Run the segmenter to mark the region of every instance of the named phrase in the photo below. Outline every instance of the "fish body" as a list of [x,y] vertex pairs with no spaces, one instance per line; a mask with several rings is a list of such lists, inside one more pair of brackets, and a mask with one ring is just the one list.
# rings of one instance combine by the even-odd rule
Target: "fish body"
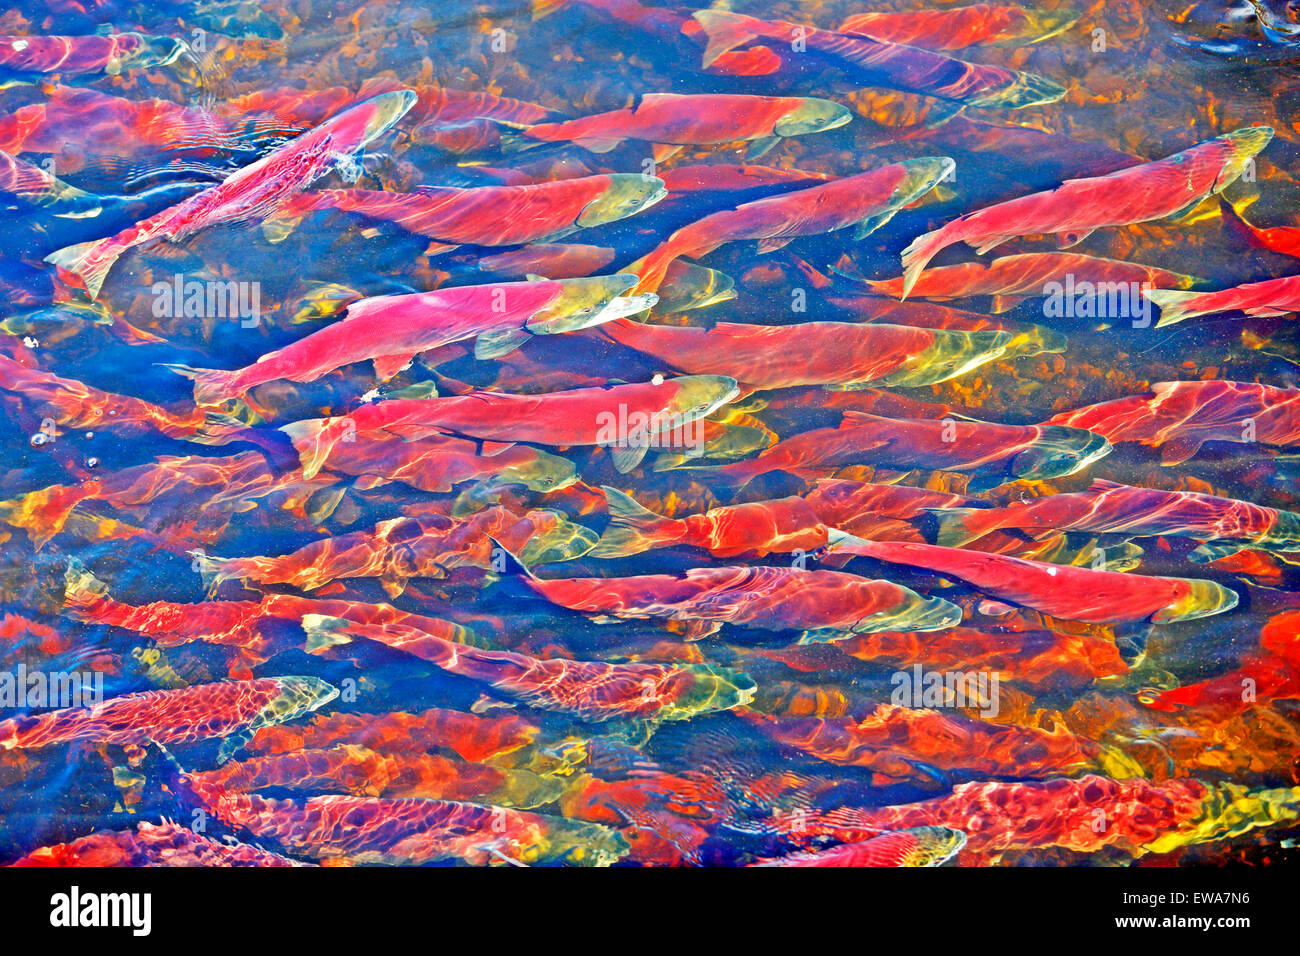
[[1272,139],[1273,129],[1261,126],[1240,129],[1204,142],[1164,159],[1143,163],[1097,177],[1068,180],[1056,188],[988,206],[959,217],[939,229],[919,236],[903,251],[903,296],[909,295],[929,261],[942,249],[962,240],[981,254],[1017,236],[1055,234],[1063,248],[1080,242],[1098,228],[1127,225],[1181,214],[1235,182]]
[[752,864],[756,866],[809,867],[926,867],[939,865],[958,853],[965,844],[965,834],[960,831],[942,827],[921,827],[907,830],[895,831],[854,843],[846,843],[829,849],[793,854]]
[[406,231],[434,240],[440,253],[459,245],[506,246],[559,238],[578,230],[623,219],[655,204],[667,194],[662,180],[652,176],[619,173],[511,186],[490,186],[471,188],[422,186],[414,193],[393,193],[354,189],[313,191],[295,196],[263,223],[263,230],[272,241],[281,240],[308,214],[325,210],[337,210],[395,224]]
[[759,38],[778,44],[801,43],[807,54],[837,70],[853,82],[926,95],[972,106],[1012,109],[1053,102],[1065,96],[1064,87],[1044,77],[988,65],[970,63],[935,52],[862,34],[838,32],[779,20],[764,20],[716,9],[696,11],[693,15],[709,39],[703,62],[706,67],[722,53]]
[[596,152],[606,152],[628,139],[668,145],[715,145],[742,140],[766,140],[829,130],[848,123],[852,116],[845,107],[827,100],[804,97],[778,97],[737,94],[664,94],[641,94],[632,106],[578,119],[526,126],[522,133],[525,138],[538,141],[570,141]]
[[652,325],[625,321],[606,325],[600,331],[611,340],[651,355],[689,374],[723,374],[752,389],[769,389],[811,385],[851,389],[869,383],[893,386],[920,386],[955,378],[1001,356],[1014,336],[1000,331],[971,332],[932,330],[872,323],[808,322],[783,326],[719,323],[706,327]]
[[653,513],[616,489],[604,487],[611,518],[609,526],[592,552],[592,556],[605,558],[622,557],[657,548],[683,546],[704,548],[718,558],[746,554],[760,557],[770,553],[811,552],[827,544],[827,529],[804,500],[796,497],[715,508],[701,514],[672,519]]
[[43,846],[8,865],[19,867],[144,867],[169,866],[264,867],[291,867],[308,865],[253,845],[232,840],[222,842],[167,821],[157,824],[142,820],[136,830],[96,832],[69,842]]
[[1194,456],[1206,441],[1265,444],[1287,448],[1300,444],[1300,388],[1278,388],[1262,384],[1221,380],[1155,382],[1147,392],[1089,406],[1054,416],[1046,424],[1088,429],[1114,443],[1135,441],[1161,450],[1161,463],[1174,466]]
[[951,9],[871,12],[851,15],[838,27],[839,32],[865,34],[876,39],[934,50],[953,50],[975,45],[1008,43],[1022,41],[1035,43],[1059,34],[1073,25],[1077,18],[1068,11],[1040,11],[1004,4],[978,3]]
[[169,65],[190,52],[184,40],[128,32],[108,35],[68,36],[0,36],[0,88],[39,82],[53,74],[74,77],[101,75],[118,76],[135,69]]
[[759,566],[692,568],[678,575],[657,574],[610,578],[525,579],[531,588],[555,604],[590,614],[626,619],[657,618],[714,625],[725,623],[769,630],[800,629],[809,640],[834,640],[853,633],[876,630],[940,630],[955,625],[961,618],[960,610],[943,599],[924,597],[888,581],[867,579],[838,572],[779,567]]
[[308,382],[345,365],[370,359],[380,380],[387,380],[409,365],[416,355],[463,339],[476,339],[476,355],[485,358],[508,353],[535,335],[575,330],[644,310],[657,300],[653,295],[622,297],[637,280],[632,275],[463,286],[422,293],[365,298],[349,304],[342,319],[264,356],[242,369],[229,371],[170,366],[177,372],[195,380],[195,400],[198,405],[214,405],[242,395],[254,387],[279,379]]
[[1206,551],[1216,554],[1228,548],[1300,549],[1300,514],[1202,493],[1139,488],[1096,478],[1086,491],[1059,493],[994,508],[933,510],[937,524],[936,543],[951,546],[964,544],[996,530],[1013,529],[1039,533],[1047,531],[1081,531],[1099,534],[1190,537],[1215,545]]
[[838,539],[832,534],[832,546],[835,551],[923,569],[956,578],[997,599],[1028,607],[1058,618],[1089,623],[1145,622],[1170,623],[1201,618],[1229,611],[1238,604],[1238,594],[1216,583],[1205,579],[1159,577],[1045,563],[1008,556],[911,542],[871,542],[849,536]]
[[670,263],[680,257],[700,258],[727,242],[757,240],[760,253],[775,251],[799,236],[819,235],[856,225],[855,237],[862,238],[884,224],[899,210],[933,188],[954,166],[947,157],[927,157],[890,164],[864,173],[750,202],[711,214],[674,232],[658,247],[629,268],[641,277],[637,290],[657,289]]
[[545,659],[517,652],[479,649],[449,641],[401,624],[361,624],[307,614],[302,623],[310,636],[337,641],[360,636],[432,662],[450,673],[485,682],[495,694],[513,698],[534,707],[597,722],[624,718],[675,721],[748,704],[756,686],[747,676],[727,669],[698,664],[616,663],[559,658]]
[[84,708],[69,708],[0,722],[0,750],[36,748],[80,741],[117,744],[168,743],[190,742],[252,731],[266,725],[292,719],[317,709],[337,697],[339,690],[317,678],[288,676],[233,682],[195,685],[174,690],[149,691],[118,696]]
[[1192,317],[1230,312],[1241,312],[1250,317],[1272,317],[1292,314],[1300,310],[1300,275],[1274,278],[1211,292],[1180,292],[1172,290],[1152,289],[1146,291],[1147,297],[1162,309],[1157,327],[1168,326]]
[[484,391],[446,398],[381,401],[362,406],[344,418],[302,421],[282,428],[302,455],[305,474],[314,475],[336,444],[347,434],[357,435],[377,431],[413,438],[436,434],[453,434],[504,443],[522,442],[559,446],[596,445],[611,448],[617,469],[628,472],[640,462],[649,446],[663,440],[663,436],[690,426],[739,394],[733,379],[721,376],[690,376],[649,383],[578,389],[534,395]]
[[412,105],[415,94],[407,90],[375,97],[336,116],[211,187],[115,235],[76,246],[70,246],[46,257],[68,281],[83,288],[94,300],[113,263],[127,250],[158,238],[178,242],[211,225],[262,219],[280,204],[332,168],[342,158],[350,157],[393,126]]
[[755,458],[708,469],[709,475],[741,485],[759,475],[778,470],[820,476],[844,466],[854,464],[873,464],[897,470],[925,469],[970,472],[978,479],[971,484],[988,488],[1007,481],[1022,479],[1043,480],[1075,473],[1110,452],[1110,445],[1101,435],[1089,434],[1077,427],[1003,425],[969,420],[889,419],[867,413],[847,411],[839,428],[813,429],[781,441]]

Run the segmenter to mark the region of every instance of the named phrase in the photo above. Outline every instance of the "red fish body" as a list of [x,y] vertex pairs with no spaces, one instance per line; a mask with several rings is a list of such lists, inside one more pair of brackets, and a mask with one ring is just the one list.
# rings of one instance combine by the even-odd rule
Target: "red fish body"
[[190,742],[251,731],[268,724],[293,719],[318,708],[338,696],[337,689],[315,677],[278,677],[236,682],[197,685],[176,690],[148,691],[114,697],[89,707],[64,709],[0,722],[0,749],[33,748],[80,741],[117,744],[168,743]]
[[295,196],[263,224],[264,231],[273,241],[284,237],[308,213],[326,210],[338,210],[392,223],[407,231],[434,240],[436,252],[445,252],[461,244],[505,246],[560,238],[582,227],[598,225],[624,218],[658,201],[665,194],[662,180],[639,174],[609,174],[521,185],[466,188],[425,186],[411,194],[360,190],[320,190]]
[[[1101,295],[1114,285],[1183,289],[1195,281],[1193,277],[1150,266],[1071,253],[1028,253],[997,258],[988,263],[966,263],[930,269],[922,273],[907,294],[941,301],[974,296],[995,296],[994,311],[1000,312],[1012,307],[1023,297],[1048,295],[1047,285],[1060,282],[1069,275],[1077,288],[1082,282],[1102,286]],[[876,294],[900,297],[904,292],[904,279],[900,278],[866,282]]]
[[931,509],[982,508],[984,503],[968,496],[898,485],[876,484],[836,479],[824,479],[816,482],[803,499],[822,524],[859,537],[875,539],[894,536],[888,533],[897,529],[906,522],[929,513]]
[[726,710],[752,701],[755,684],[747,676],[723,668],[692,664],[671,665],[639,662],[612,663],[561,658],[544,659],[517,652],[480,649],[442,639],[402,624],[357,624],[309,615],[303,621],[307,633],[337,640],[360,636],[434,663],[448,672],[487,683],[494,692],[541,709],[565,713],[591,722],[626,718],[684,721],[702,713]]
[[981,254],[1017,236],[1057,234],[1062,247],[1077,244],[1098,228],[1126,225],[1170,216],[1187,210],[1230,185],[1272,138],[1273,132],[1269,127],[1252,127],[1219,136],[1164,159],[1140,164],[1098,177],[1069,180],[1056,188],[999,203],[967,214],[915,239],[903,253],[904,280],[901,294],[908,295],[930,259],[942,249],[962,240]]
[[1157,289],[1148,292],[1148,297],[1162,309],[1158,326],[1165,326],[1196,316],[1239,311],[1250,317],[1272,317],[1286,315],[1300,311],[1300,276],[1284,276],[1212,292],[1196,293]]
[[1020,41],[1037,42],[1067,29],[1075,20],[1063,12],[1040,12],[1009,5],[978,3],[952,9],[871,12],[850,16],[839,26],[839,32],[864,34],[876,39],[934,50],[952,50],[974,45]]
[[13,85],[37,82],[52,74],[77,77],[101,74],[115,76],[125,73],[131,69],[172,64],[189,50],[184,41],[129,32],[109,35],[67,36],[0,36],[0,89]]
[[658,289],[671,262],[680,257],[699,258],[729,241],[758,240],[760,253],[776,251],[798,236],[819,235],[857,224],[856,238],[862,238],[889,220],[901,208],[930,190],[952,167],[952,161],[942,157],[930,157],[886,165],[875,170],[743,204],[732,209],[719,211],[679,229],[630,269],[642,277],[637,291]]
[[285,584],[311,591],[339,578],[365,577],[376,578],[394,595],[404,590],[406,580],[413,577],[443,577],[458,567],[492,568],[493,537],[514,551],[521,551],[542,562],[579,556],[595,544],[595,535],[549,511],[534,511],[522,516],[496,506],[458,519],[440,515],[415,518],[397,518],[378,523],[372,531],[353,532],[309,544],[287,555],[238,558],[199,557],[204,575],[213,587],[226,580],[239,579],[260,584]]
[[1134,441],[1160,449],[1163,464],[1176,465],[1194,456],[1204,442],[1215,441],[1293,447],[1300,443],[1300,389],[1278,388],[1262,384],[1221,380],[1154,382],[1150,391],[1056,415],[1047,424],[1087,429],[1115,443]]
[[367,865],[414,865],[454,859],[478,866],[510,860],[523,864],[557,862],[579,865],[609,866],[627,852],[626,840],[603,826],[505,808],[441,800],[379,798],[336,795],[310,797],[304,800],[276,799],[227,792],[213,785],[194,781],[190,785],[213,816],[228,825],[242,828],[261,840],[274,841],[286,851],[319,860]]
[[871,464],[898,470],[926,469],[971,472],[987,487],[1021,478],[1043,479],[1075,473],[1109,452],[1110,444],[1077,428],[1055,429],[1045,426],[1013,426],[965,420],[888,419],[865,413],[847,412],[839,429],[813,429],[778,443],[755,458],[708,469],[710,475],[742,485],[759,475],[778,470],[819,477],[849,464]]
[[792,854],[750,865],[770,867],[910,867],[937,866],[953,856],[965,845],[965,835],[959,831],[941,827],[922,827],[888,833],[862,841],[844,844],[829,849],[812,852]]
[[911,386],[931,384],[953,378],[1000,356],[1013,336],[1000,332],[965,333],[878,324],[807,322],[783,327],[720,322],[710,327],[669,326],[623,321],[602,326],[602,334],[624,345],[653,356],[691,374],[724,374],[753,389],[770,389],[809,385],[849,388],[868,383]]
[[936,543],[957,546],[999,529],[1017,529],[1035,532],[1066,531],[1146,536],[1167,535],[1191,537],[1213,544],[1216,555],[1225,548],[1263,547],[1284,550],[1300,550],[1300,515],[1241,501],[1200,493],[1139,488],[1098,479],[1085,491],[1049,495],[996,508],[983,508],[975,511],[949,510],[932,512],[939,523]]
[[100,831],[70,842],[41,847],[9,865],[19,867],[132,867],[155,866],[280,867],[301,866],[305,864],[249,844],[218,841],[170,822],[156,824],[142,820],[135,831]]
[[635,619],[659,618],[717,626],[727,623],[771,630],[789,629],[806,631],[809,640],[836,639],[860,631],[897,629],[936,630],[952,626],[960,620],[960,610],[943,599],[926,598],[893,583],[829,571],[807,571],[779,566],[692,568],[679,575],[654,574],[614,578],[527,579],[529,586],[552,602],[574,610],[612,618]]
[[1045,776],[1094,764],[1098,745],[1060,728],[1050,732],[1039,728],[997,724],[954,714],[882,703],[863,716],[815,717],[777,717],[746,708],[737,713],[766,736],[832,764],[869,768],[886,782],[891,778],[908,779],[918,775],[917,763],[942,770],[962,770],[1025,776]]
[[832,545],[838,551],[921,568],[960,579],[992,597],[1032,608],[1053,617],[1089,623],[1150,621],[1162,623],[1190,620],[1224,612],[1236,606],[1238,598],[1234,592],[1209,580],[1157,577],[1043,563],[1001,555],[906,542],[871,542],[850,538]]
[[820,60],[856,82],[935,97],[969,105],[1010,109],[1052,102],[1064,96],[1065,88],[1043,77],[982,64],[969,63],[938,53],[863,34],[838,32],[779,20],[763,20],[711,8],[692,14],[709,39],[703,62],[706,67],[720,54],[759,37],[779,45],[801,41],[808,56]]
[[436,434],[454,434],[497,442],[523,442],[558,446],[595,445],[614,448],[615,465],[623,472],[635,467],[658,436],[688,427],[737,395],[734,380],[722,376],[691,376],[648,383],[577,389],[534,395],[481,391],[466,395],[431,399],[397,399],[370,403],[339,419],[301,421],[280,429],[289,435],[304,460],[304,474],[313,476],[344,435],[384,431],[410,439]]
[[[665,94],[641,95],[633,106],[578,119],[536,124],[526,127],[522,133],[526,138],[541,141],[570,141],[596,152],[606,152],[624,140],[631,139],[666,145],[714,145],[742,140],[763,139],[795,133],[790,124],[798,123],[797,132],[812,132],[818,129],[830,129],[848,122],[851,117],[844,107],[829,101],[800,97],[777,97],[736,94]],[[805,129],[799,118],[816,107],[815,129]]]
[[[456,287],[429,292],[366,298],[349,304],[343,318],[281,349],[267,353],[249,366],[233,371],[194,369],[176,365],[173,369],[195,379],[195,401],[201,405],[212,405],[239,396],[259,385],[279,379],[308,382],[345,365],[373,359],[377,376],[386,380],[408,365],[417,354],[463,339],[482,337],[476,350],[484,357],[511,350],[527,338],[560,327],[604,321],[607,308],[610,318],[641,310],[652,301],[645,298],[616,299],[618,293],[632,287],[635,276],[611,276],[592,279],[550,280]],[[579,321],[578,310],[587,309]]]
[[111,237],[65,248],[46,258],[95,299],[110,267],[126,250],[154,239],[163,238],[178,242],[208,226],[263,218],[280,204],[329,170],[342,158],[349,157],[395,124],[414,102],[415,94],[407,90],[375,97],[336,116],[215,185]]
[[810,552],[824,546],[827,541],[826,528],[804,500],[796,497],[717,508],[678,520],[667,518],[644,509],[627,495],[606,486],[605,491],[611,517],[610,525],[592,552],[593,556],[607,558],[628,556],[652,549],[684,545],[706,549],[719,558],[744,554],[760,557],[769,553]]

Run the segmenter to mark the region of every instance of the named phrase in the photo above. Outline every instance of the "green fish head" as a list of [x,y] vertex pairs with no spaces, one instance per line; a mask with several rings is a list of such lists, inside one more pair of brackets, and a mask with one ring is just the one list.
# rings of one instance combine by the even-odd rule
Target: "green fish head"
[[595,547],[599,537],[596,533],[553,512],[533,512],[533,515],[551,515],[555,523],[547,528],[543,522],[533,521],[544,525],[529,538],[519,554],[520,561],[528,567],[544,564],[561,562],[575,559],[585,554]]
[[496,474],[496,480],[509,484],[523,484],[532,491],[543,493],[554,491],[568,487],[578,480],[577,468],[572,462],[562,457],[540,450],[536,450],[535,457],[526,462],[509,465]]
[[268,725],[294,719],[299,716],[316,710],[337,697],[339,692],[336,687],[318,678],[309,676],[287,676],[277,678],[282,687],[281,692],[264,709],[262,716]]
[[357,148],[363,148],[393,127],[415,104],[418,97],[414,90],[396,90],[371,97],[365,102],[372,105],[373,109],[371,116],[367,119],[364,134]]
[[1239,129],[1218,138],[1231,146],[1231,153],[1217,179],[1214,192],[1220,192],[1239,178],[1253,161],[1254,157],[1270,143],[1274,135],[1273,127],[1259,126]]
[[661,313],[672,313],[701,308],[736,298],[734,279],[724,273],[678,259],[669,269],[669,281],[660,290],[658,306]]
[[145,42],[131,65],[140,67],[155,66],[169,66],[191,52],[188,44],[183,39],[161,36],[149,36],[144,38]]
[[576,218],[575,224],[581,227],[595,226],[624,219],[657,203],[667,195],[667,188],[659,177],[635,173],[618,173],[609,175],[610,184],[601,196],[589,203]]
[[678,425],[705,417],[739,395],[738,382],[732,377],[716,375],[694,375],[680,377],[670,380],[678,389],[668,411]]
[[790,137],[809,134],[833,129],[846,124],[853,118],[851,112],[843,105],[829,100],[814,98],[804,98],[799,106],[776,121],[772,130],[777,136]]
[[556,280],[562,286],[558,296],[531,316],[524,327],[533,334],[557,334],[589,328],[611,320],[635,314],[653,306],[659,299],[653,292],[629,297],[622,294],[636,285],[638,278],[633,274],[622,273],[614,275]]
[[946,177],[951,177],[956,167],[955,161],[949,157],[922,157],[904,161],[899,164],[905,169],[904,177],[891,197],[890,205],[896,208],[901,208],[908,205],[927,193]]
[[1103,436],[1080,429],[1050,425],[1041,427],[1041,435],[1032,445],[1016,455],[1011,464],[1012,475],[1017,478],[1035,480],[1047,480],[1072,474],[1110,453],[1112,446]]
[[970,105],[988,108],[1014,109],[1051,103],[1061,99],[1065,96],[1066,90],[1063,86],[1047,78],[1032,73],[1015,73],[1015,78],[1010,85],[980,97],[974,97],[969,100]]
[[983,330],[970,332],[955,330],[935,330],[932,344],[907,362],[904,366],[883,379],[886,384],[894,386],[922,386],[950,380],[1003,355],[1013,340],[1012,333],[998,330]]
[[703,714],[725,711],[750,704],[754,699],[757,688],[756,682],[746,674],[719,666],[691,664],[682,665],[682,669],[689,672],[690,685],[682,695],[667,703],[655,716],[659,719],[668,721],[685,720]]
[[1181,579],[1188,585],[1186,593],[1155,613],[1151,619],[1156,623],[1168,623],[1198,619],[1218,614],[1233,609],[1240,601],[1237,593],[1213,581],[1201,579]]

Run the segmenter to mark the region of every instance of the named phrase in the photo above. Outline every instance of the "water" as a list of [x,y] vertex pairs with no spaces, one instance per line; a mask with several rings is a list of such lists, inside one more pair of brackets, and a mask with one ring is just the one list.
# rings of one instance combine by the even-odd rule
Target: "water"
[[[763,549],[671,545],[609,558],[589,549],[609,523],[603,484],[672,519],[717,507],[811,495],[822,478],[953,494],[924,507],[1011,503],[1085,491],[1093,479],[1297,509],[1295,433],[1269,438],[1264,415],[1228,407],[1226,421],[1247,430],[1184,458],[1129,440],[1071,474],[1064,464],[1046,476],[908,463],[909,437],[888,449],[737,480],[684,466],[751,460],[769,444],[838,427],[849,410],[931,422],[942,455],[969,419],[1023,426],[1172,381],[1219,380],[1296,388],[1294,315],[1214,314],[1159,328],[1145,298],[1082,297],[1104,314],[1068,313],[1048,282],[1089,282],[1095,262],[1060,262],[1010,292],[895,301],[863,281],[895,279],[909,242],[968,211],[1179,151],[1241,127],[1272,126],[1275,137],[1226,192],[1177,215],[1101,228],[1067,252],[1169,270],[1212,290],[1294,274],[1295,239],[1265,248],[1243,225],[1295,227],[1298,116],[1293,9],[1114,3],[1064,13],[947,54],[1049,79],[1064,95],[1014,110],[870,86],[797,36],[744,42],[734,76],[700,70],[701,43],[682,13],[571,2],[538,19],[521,4],[279,4],[17,5],[4,15],[4,34],[90,35],[101,25],[187,41],[185,56],[112,75],[23,75],[1,94],[0,147],[93,197],[5,192],[5,354],[22,367],[171,410],[161,430],[140,405],[59,405],[69,390],[8,372],[2,428],[5,671],[101,673],[105,697],[298,674],[326,680],[339,694],[257,737],[236,760],[301,748],[329,753],[250,769],[261,797],[460,800],[482,805],[464,845],[444,846],[446,820],[423,823],[439,848],[422,856],[392,851],[395,821],[342,845],[289,844],[273,823],[196,815],[203,799],[160,789],[176,772],[152,740],[192,774],[228,767],[247,719],[199,741],[136,714],[111,733],[0,754],[0,858],[108,832],[147,862],[142,825],[173,818],[202,836],[229,837],[302,861],[740,864],[850,844],[899,827],[942,826],[916,837],[937,862],[1055,865],[1268,862],[1289,858],[1300,800],[1294,554],[1277,542],[1206,563],[1194,561],[1195,533],[1036,529],[987,538],[978,548],[1081,569],[1212,580],[1240,598],[1224,613],[1170,624],[1137,619],[1124,599],[1103,598],[1092,622],[1041,613],[1042,600],[1090,599],[1096,578],[1017,600],[995,586],[877,558],[826,554],[824,529]],[[370,362],[340,363],[301,383],[277,377],[203,419],[190,380],[165,366],[236,370],[338,322],[343,307],[364,297],[645,270],[643,259],[672,233],[717,212],[930,155],[956,163],[869,235],[806,225],[785,247],[760,253],[752,235],[683,259],[660,286],[650,321],[670,326],[886,321],[960,329],[926,360],[975,354],[970,322],[1003,329],[1005,350],[944,381],[829,392],[808,386],[745,389],[624,473],[608,448],[533,439],[493,460],[493,435],[461,428],[453,450],[473,463],[444,482],[432,469],[453,447],[423,434],[353,431],[309,479],[280,426],[383,405],[371,399],[636,386],[687,372],[816,379],[814,358],[777,351],[758,364],[632,349],[597,328],[539,337],[496,359],[475,359],[472,336],[425,353],[382,383]],[[111,235],[217,182],[368,95],[408,87],[422,93],[413,110],[311,190],[518,186],[614,172],[662,176],[669,194],[634,214],[526,243],[474,243],[339,209],[308,209],[280,233],[255,221],[216,224],[123,253],[94,301],[42,259],[59,248]],[[654,158],[649,141],[530,141],[527,123],[600,114],[661,93],[820,97],[850,108],[851,123],[782,138],[756,159],[736,137]],[[620,577],[735,567],[772,567],[781,582],[743,586],[767,601],[746,622],[707,626],[661,613],[596,623],[597,582],[557,597],[510,568],[512,550],[541,578]],[[963,617],[958,628],[908,632],[917,614],[846,637],[857,619],[818,629],[840,598],[793,577],[815,570],[889,581]],[[387,565],[373,573],[314,552],[288,564],[316,579],[214,573],[217,557],[272,556],[380,528]],[[878,541],[935,542],[936,513],[884,511],[874,503],[845,531]],[[762,3],[718,10],[833,29],[861,7]],[[604,676],[581,670],[555,694],[512,679],[533,659],[614,664]],[[1015,238],[981,258],[959,245],[941,251],[930,268],[1057,249],[1044,237]],[[196,624],[277,593],[337,603],[263,610],[251,625]],[[480,517],[467,546],[421,556],[415,521],[431,536]],[[413,628],[474,646],[489,656],[461,660],[454,645],[392,647]],[[143,622],[109,615],[102,594],[124,605],[195,604]],[[1037,831],[1018,813],[977,815],[987,792],[1043,816]],[[477,230],[517,225],[522,214],[485,203],[470,223]],[[435,87],[507,97],[520,103],[436,104]],[[486,524],[540,509],[559,514],[560,526]],[[381,603],[424,618],[366,629]],[[714,182],[682,169],[760,166]],[[522,835],[519,813],[540,814],[545,839]],[[426,715],[431,707],[466,715],[453,732]],[[762,544],[761,521],[722,530]],[[486,422],[487,432],[526,420],[516,408]],[[50,709],[29,699],[12,701],[11,717]],[[684,108],[682,126],[718,116]]]

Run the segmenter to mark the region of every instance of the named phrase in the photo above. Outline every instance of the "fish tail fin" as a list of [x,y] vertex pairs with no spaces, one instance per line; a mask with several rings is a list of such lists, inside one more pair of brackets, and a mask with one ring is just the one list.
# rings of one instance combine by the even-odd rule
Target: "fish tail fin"
[[107,596],[107,586],[101,581],[77,558],[69,558],[65,572],[65,591],[63,609],[65,614],[84,621],[87,612],[91,610],[96,603]]
[[960,547],[997,529],[999,523],[990,513],[997,509],[967,508],[948,508],[941,510],[933,509],[920,516],[919,529],[927,542],[944,547]]
[[1144,291],[1149,300],[1159,307],[1162,311],[1156,327],[1162,327],[1174,324],[1194,315],[1200,314],[1190,302],[1199,297],[1200,293],[1163,289],[1149,289]]
[[187,552],[194,560],[194,567],[200,574],[207,591],[213,592],[224,582],[242,577],[241,558],[226,558],[209,555],[200,550]]
[[500,148],[503,153],[508,154],[523,152],[546,145],[546,140],[531,138],[525,134],[530,127],[525,125],[511,124],[489,119],[498,129]]
[[195,368],[180,364],[157,363],[175,373],[194,380],[194,400],[196,405],[203,406],[217,405],[231,398],[238,397],[242,392],[235,383],[237,373],[227,370]]
[[941,250],[953,241],[949,236],[947,226],[916,237],[903,252],[901,258],[903,267],[904,279],[901,299],[905,299],[930,260]]
[[101,258],[95,255],[107,240],[95,240],[65,247],[47,255],[44,260],[55,266],[60,278],[72,285],[82,287],[92,300],[96,298],[110,269],[121,253],[115,252],[106,254]]
[[302,220],[302,215],[283,205],[264,220],[261,227],[264,236],[269,243],[275,244],[284,241],[298,226]]
[[1258,200],[1258,194],[1252,194],[1230,201],[1226,196],[1220,195],[1221,210],[1226,225],[1247,244],[1253,247],[1258,248],[1263,246],[1258,229],[1246,219],[1244,214],[1246,209]]
[[571,0],[532,0],[532,18],[535,22],[551,14],[568,5]]
[[702,58],[701,68],[707,68],[722,55],[755,37],[754,31],[746,26],[745,21],[725,11],[709,9],[696,11],[692,16],[699,23],[707,38],[707,45]]
[[608,505],[610,524],[590,553],[591,557],[606,558],[624,557],[671,545],[682,540],[685,529],[684,522],[657,514],[645,508],[629,496],[609,486],[602,486]]
[[299,456],[305,478],[309,480],[317,475],[335,446],[347,433],[349,423],[347,419],[309,419],[282,426],[279,430],[288,436]]
[[9,501],[0,502],[0,521],[25,530],[37,551],[41,550],[45,544],[62,530],[74,508],[92,493],[81,486],[51,486]]
[[626,295],[633,295],[657,291],[666,277],[669,268],[679,255],[671,236],[646,255],[632,263],[621,271],[638,276],[638,284]]
[[506,547],[494,537],[488,536],[493,545],[492,558],[492,570],[498,574],[522,577],[532,581],[535,577],[519,556]]
[[335,646],[349,643],[354,639],[350,631],[351,622],[345,619],[319,614],[305,614],[300,621],[306,636],[304,650],[310,654],[319,654]]

